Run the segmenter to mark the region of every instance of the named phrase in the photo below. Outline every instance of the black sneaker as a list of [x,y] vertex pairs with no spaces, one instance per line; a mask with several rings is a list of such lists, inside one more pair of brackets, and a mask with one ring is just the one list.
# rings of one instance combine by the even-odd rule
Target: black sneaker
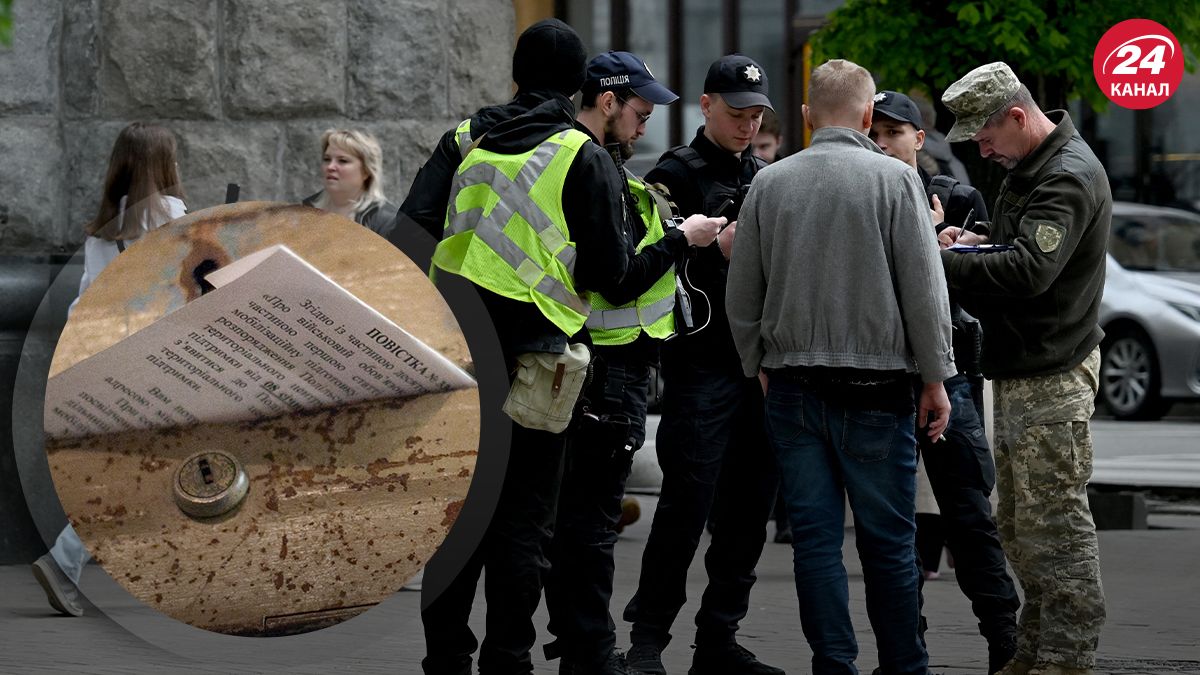
[[688,675],[786,675],[784,670],[761,663],[752,652],[734,642],[718,646],[709,646],[697,645],[694,654],[693,663]]
[[666,671],[661,659],[661,649],[651,644],[636,644],[631,647],[626,656],[627,666],[633,671],[642,675],[666,675]]
[[626,658],[621,652],[613,650],[608,656],[604,663],[598,666],[587,666],[574,663],[563,657],[560,662],[559,675],[642,675],[639,671],[630,669],[626,662]]
[[1016,656],[1017,648],[1015,636],[1010,638],[997,640],[989,643],[988,652],[988,671],[989,675],[994,675],[1000,671]]

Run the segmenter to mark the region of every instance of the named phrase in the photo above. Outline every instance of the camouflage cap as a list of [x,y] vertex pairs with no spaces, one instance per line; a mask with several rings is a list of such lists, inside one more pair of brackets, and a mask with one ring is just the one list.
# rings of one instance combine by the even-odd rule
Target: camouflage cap
[[976,68],[948,87],[942,97],[942,102],[957,118],[947,137],[948,142],[959,142],[971,139],[984,125],[989,117],[1003,106],[1020,89],[1020,82],[1009,66],[1003,62],[994,62]]

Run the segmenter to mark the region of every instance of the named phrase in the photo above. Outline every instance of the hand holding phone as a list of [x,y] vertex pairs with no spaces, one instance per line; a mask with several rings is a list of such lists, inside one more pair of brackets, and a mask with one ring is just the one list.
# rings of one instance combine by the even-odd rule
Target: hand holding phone
[[727,198],[720,204],[713,215],[715,217],[725,217],[727,220],[726,224],[722,226],[718,233],[728,226],[728,224],[736,220],[737,214],[736,202],[731,198]]

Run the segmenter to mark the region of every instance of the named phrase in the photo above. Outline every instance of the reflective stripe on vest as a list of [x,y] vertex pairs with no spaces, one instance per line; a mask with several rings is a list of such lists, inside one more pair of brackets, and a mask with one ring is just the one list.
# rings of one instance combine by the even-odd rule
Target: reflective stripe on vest
[[[535,185],[557,158],[561,174],[554,199],[561,200],[562,179],[574,156],[587,138],[583,133],[570,129],[544,141],[529,154],[511,180],[498,165],[518,158],[480,150],[479,162],[472,164],[466,159],[452,182],[445,232],[434,256],[435,266],[463,275],[481,286],[506,297],[535,303],[547,318],[569,335],[581,329],[590,310],[589,302],[574,291],[574,270],[576,254],[559,204],[540,205],[534,198]],[[489,212],[485,207],[488,197],[463,197],[471,205],[460,210],[460,194],[482,185],[488,186],[496,199]],[[479,239],[499,260],[484,261],[484,255],[470,246],[470,239]],[[510,268],[507,274],[494,268],[500,260]],[[550,307],[538,298],[538,294],[554,302]],[[556,211],[548,214],[546,206]]]
[[[592,311],[586,323],[595,345],[619,345],[631,343],[643,332],[653,338],[664,339],[674,332],[675,272],[673,266],[636,300],[616,308],[600,295],[592,293]],[[636,250],[640,252],[644,247],[658,242],[665,236],[658,204],[641,181],[631,176],[628,180],[631,193],[636,197],[638,213],[645,226],[645,235]]]
[[471,127],[471,120],[467,119],[460,123],[456,130],[456,139],[459,149],[461,158],[465,159],[471,148],[472,140],[470,131]]
[[[644,307],[633,306],[607,310],[601,310],[593,309],[586,322],[588,329],[611,330],[651,325],[661,319],[672,314],[675,303],[675,296],[673,291],[672,294]],[[673,270],[667,274],[673,274]]]

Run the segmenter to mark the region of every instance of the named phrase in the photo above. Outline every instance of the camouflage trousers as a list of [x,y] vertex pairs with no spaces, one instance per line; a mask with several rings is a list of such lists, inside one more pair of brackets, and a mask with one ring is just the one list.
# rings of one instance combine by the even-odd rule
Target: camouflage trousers
[[1092,668],[1106,609],[1100,577],[1097,537],[1087,498],[1086,485],[1092,474],[1093,448],[1089,423],[1098,386],[1099,352],[1098,347],[1079,365],[1065,373],[1039,377],[995,380],[995,448],[998,496],[997,522],[1003,547],[1026,596],[1019,622],[1017,659],[1030,663],[1052,663],[1074,668]]

